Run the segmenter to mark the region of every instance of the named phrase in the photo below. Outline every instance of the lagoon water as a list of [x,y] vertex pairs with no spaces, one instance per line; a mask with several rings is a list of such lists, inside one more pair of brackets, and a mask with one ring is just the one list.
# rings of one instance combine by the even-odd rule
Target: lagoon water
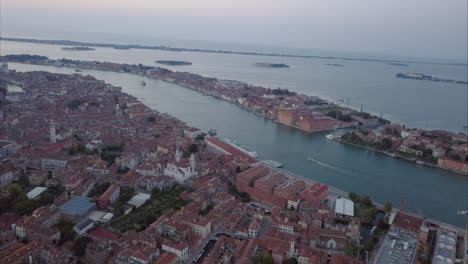
[[[468,85],[460,84],[401,79],[395,77],[397,72],[417,72],[444,78],[468,81],[468,66],[435,65],[415,63],[408,66],[396,66],[381,62],[331,60],[238,55],[189,52],[173,52],[157,50],[118,50],[111,48],[98,48],[94,51],[65,51],[58,45],[44,45],[18,42],[0,41],[0,51],[1,55],[14,54],[33,54],[47,56],[54,59],[65,58],[85,60],[96,60],[123,63],[154,65],[156,60],[179,60],[193,62],[191,66],[175,66],[159,65],[159,66],[179,71],[186,71],[212,77],[237,80],[273,88],[281,87],[309,95],[317,95],[335,102],[342,100],[343,104],[360,110],[362,104],[364,110],[412,127],[464,131],[468,121],[467,99],[468,95]],[[291,68],[269,68],[253,66],[255,62],[287,63]],[[343,63],[344,67],[326,66],[327,63]],[[349,57],[362,57],[362,54],[345,54]]]
[[[441,170],[422,167],[373,152],[356,148],[325,139],[325,133],[309,134],[274,123],[228,102],[202,95],[196,92],[170,83],[145,78],[146,87],[138,84],[142,77],[126,74],[85,70],[82,74],[90,74],[111,84],[123,87],[124,91],[139,98],[150,107],[162,112],[166,112],[202,130],[216,129],[220,136],[233,139],[257,151],[262,159],[270,159],[283,163],[287,170],[342,189],[369,195],[379,203],[390,199],[396,207],[405,198],[407,210],[422,213],[428,217],[463,226],[465,218],[457,214],[457,210],[466,210],[468,184],[466,177]],[[332,61],[326,60],[251,56],[146,50],[117,50],[99,47],[94,51],[62,51],[60,46],[1,41],[1,55],[24,53],[42,55],[50,57],[146,64],[153,65],[155,60],[166,59],[192,61],[192,66],[173,67],[161,66],[177,70],[188,71],[214,77],[239,80],[271,87],[281,87],[307,94],[317,95],[333,100],[349,98],[350,105],[357,108],[364,103],[364,110],[382,114],[393,121],[413,126],[461,131],[467,120],[467,85],[395,79],[395,72],[419,72],[459,80],[467,80],[466,66],[411,64],[407,67],[393,66],[377,62],[351,61],[338,62],[346,67],[333,67],[323,65]],[[60,73],[75,73],[71,69],[10,63],[10,67],[19,71],[44,70]],[[283,62],[293,66],[288,69],[272,69],[255,67],[251,63],[258,62]]]

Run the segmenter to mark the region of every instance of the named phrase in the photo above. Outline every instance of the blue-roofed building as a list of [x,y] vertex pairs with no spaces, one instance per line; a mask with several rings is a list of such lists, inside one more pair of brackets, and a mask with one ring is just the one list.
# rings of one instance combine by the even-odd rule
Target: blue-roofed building
[[84,235],[91,229],[95,226],[95,223],[89,218],[85,218],[74,226],[73,229],[77,234],[81,236]]
[[90,198],[86,197],[74,197],[68,202],[59,208],[62,214],[62,218],[66,221],[74,222],[75,223],[79,221],[85,217],[92,211],[96,208],[96,204],[92,202]]

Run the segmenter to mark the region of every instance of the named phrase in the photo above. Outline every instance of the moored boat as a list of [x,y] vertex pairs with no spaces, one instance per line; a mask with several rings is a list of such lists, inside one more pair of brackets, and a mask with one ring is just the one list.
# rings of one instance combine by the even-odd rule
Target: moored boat
[[235,141],[228,139],[223,139],[223,141],[234,147],[239,150],[247,154],[252,157],[257,158],[259,156],[257,152],[249,149],[250,148],[244,147],[246,146],[241,146],[240,144]]
[[272,160],[263,160],[265,161],[261,161],[265,164],[272,167],[278,168],[282,168],[283,166],[284,165],[280,163]]

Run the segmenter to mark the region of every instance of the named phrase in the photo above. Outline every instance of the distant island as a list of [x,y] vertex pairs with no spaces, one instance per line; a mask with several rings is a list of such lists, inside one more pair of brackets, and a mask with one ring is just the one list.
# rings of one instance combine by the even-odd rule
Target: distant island
[[421,73],[397,73],[396,76],[398,78],[410,79],[417,80],[423,80],[439,82],[445,82],[461,84],[468,84],[468,82],[466,81],[459,81],[450,79],[446,79],[435,77],[430,75],[426,75]]
[[253,64],[255,65],[253,66],[261,67],[278,68],[289,68],[290,66],[286,64],[282,63],[264,63],[258,62]]
[[130,48],[131,47],[119,46],[115,46],[112,48],[120,50],[129,50]]
[[387,65],[398,66],[408,66],[408,64],[399,63],[391,62],[392,63],[387,63]]
[[344,65],[342,64],[328,63],[327,63],[323,65],[329,66],[340,67],[344,67]]
[[156,63],[168,65],[175,66],[181,66],[188,65],[192,65],[192,63],[191,62],[183,61],[167,60],[160,60],[156,61]]
[[73,47],[62,47],[62,50],[73,51],[88,51],[95,50],[95,48],[88,47],[84,46],[75,46]]
[[6,55],[2,57],[7,61],[12,61],[21,63],[36,62],[43,61],[47,61],[49,57],[36,55],[24,54],[9,54],[11,55]]
[[229,54],[244,55],[267,56],[281,57],[300,58],[325,59],[334,60],[364,61],[371,62],[385,62],[408,63],[430,64],[460,66],[468,66],[466,63],[442,63],[436,62],[414,61],[401,61],[397,60],[375,59],[355,57],[356,58],[348,57],[324,56],[312,55],[273,53],[267,53],[243,51],[236,51],[212,49],[185,48],[171,47],[161,45],[157,46],[142,45],[136,44],[122,44],[102,43],[84,42],[68,40],[50,40],[36,39],[22,38],[0,37],[0,40],[5,41],[23,42],[30,43],[56,45],[81,46],[102,47],[106,47],[118,49],[140,49],[161,50],[179,52],[195,52],[214,53]]

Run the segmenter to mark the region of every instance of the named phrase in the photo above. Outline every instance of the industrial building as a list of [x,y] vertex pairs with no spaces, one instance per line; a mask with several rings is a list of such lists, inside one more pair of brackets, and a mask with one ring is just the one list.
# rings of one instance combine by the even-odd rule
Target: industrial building
[[73,222],[78,222],[85,217],[92,211],[96,208],[96,204],[91,202],[91,199],[86,197],[75,197],[61,207],[60,206],[60,210],[62,214],[63,219]]
[[434,257],[432,263],[435,264],[450,264],[455,262],[456,245],[457,239],[457,233],[456,231],[441,227],[438,231],[436,246],[434,252]]
[[392,226],[385,238],[383,242],[375,260],[374,264],[384,264],[393,263],[410,264],[414,263],[416,256],[417,249],[418,243],[418,236],[412,232],[409,232],[396,226]]

